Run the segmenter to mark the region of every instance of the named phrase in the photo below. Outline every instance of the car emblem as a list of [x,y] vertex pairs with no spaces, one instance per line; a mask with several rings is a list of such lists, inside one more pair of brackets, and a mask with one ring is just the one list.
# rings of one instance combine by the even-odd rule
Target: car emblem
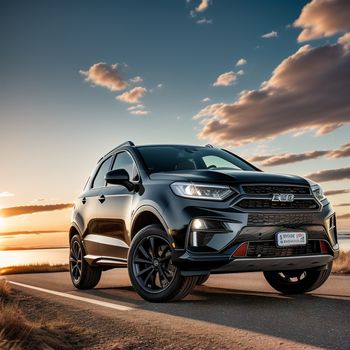
[[293,202],[294,200],[294,195],[292,194],[273,194],[272,199],[272,201],[277,202]]

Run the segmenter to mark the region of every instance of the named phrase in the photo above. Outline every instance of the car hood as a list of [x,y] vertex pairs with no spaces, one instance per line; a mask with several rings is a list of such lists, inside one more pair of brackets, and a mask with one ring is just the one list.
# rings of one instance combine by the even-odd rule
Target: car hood
[[310,185],[310,183],[305,179],[301,177],[293,175],[269,173],[265,172],[253,171],[218,170],[213,169],[211,170],[190,170],[154,173],[149,176],[153,180],[163,180],[171,182],[176,181],[184,181],[208,183],[236,184],[249,183],[277,183],[303,185]]

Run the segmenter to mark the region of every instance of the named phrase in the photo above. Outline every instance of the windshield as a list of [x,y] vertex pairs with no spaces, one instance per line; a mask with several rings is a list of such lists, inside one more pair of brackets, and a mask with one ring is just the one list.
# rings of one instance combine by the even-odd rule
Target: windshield
[[162,146],[141,146],[137,148],[141,155],[147,168],[150,173],[171,171],[205,169],[223,169],[238,170],[254,171],[258,170],[248,163],[242,160],[226,151],[220,149],[204,147],[165,145]]

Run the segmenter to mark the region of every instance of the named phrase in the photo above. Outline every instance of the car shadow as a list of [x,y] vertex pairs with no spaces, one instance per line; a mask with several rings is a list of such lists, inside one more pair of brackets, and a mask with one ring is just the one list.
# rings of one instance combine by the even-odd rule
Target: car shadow
[[345,299],[340,296],[333,296],[329,294],[311,294],[292,296],[286,296],[272,292],[262,292],[206,286],[199,286],[194,289],[190,296],[180,302],[172,303],[150,303],[143,300],[136,294],[131,286],[122,286],[115,288],[99,288],[83,292],[99,298],[108,299],[114,302],[124,302],[133,304],[133,307],[148,311],[152,311],[180,317],[208,322],[219,325],[241,329],[286,339],[309,345],[326,348],[339,349],[350,348],[349,322],[350,318],[350,299]]

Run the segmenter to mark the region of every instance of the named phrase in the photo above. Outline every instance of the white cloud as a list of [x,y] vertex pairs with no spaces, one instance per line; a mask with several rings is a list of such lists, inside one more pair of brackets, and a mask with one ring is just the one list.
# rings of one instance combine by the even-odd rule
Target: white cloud
[[162,88],[163,86],[162,82],[161,84],[160,82],[157,86],[157,88]]
[[247,60],[243,58],[241,58],[236,62],[236,66],[241,66],[247,64]]
[[208,19],[204,17],[205,18],[200,19],[195,22],[198,24],[211,24],[213,23],[212,19]]
[[86,77],[85,80],[94,84],[94,85],[104,87],[113,92],[118,91],[124,90],[128,85],[126,81],[121,77],[119,70],[119,64],[115,64],[109,65],[103,62],[100,62],[93,65],[86,71],[80,70],[79,72]]
[[278,32],[276,31],[271,31],[271,32],[264,34],[260,37],[264,38],[274,38],[278,37]]
[[298,27],[303,29],[298,38],[299,42],[316,39],[324,37],[328,37],[338,33],[345,32],[350,29],[350,0],[314,0],[305,5],[298,19],[293,23],[294,27]]
[[195,8],[196,12],[201,12],[206,11],[209,6],[209,0],[201,0],[200,4]]
[[130,79],[130,82],[134,84],[138,83],[143,82],[143,81],[142,77],[138,76],[134,76],[136,77]]
[[149,111],[140,109],[139,110],[137,109],[135,110],[129,111],[130,114],[137,115],[148,115],[149,113]]
[[323,46],[314,48],[308,45],[303,46],[296,52],[282,61],[274,70],[269,80],[263,83],[259,89],[242,92],[237,99],[231,103],[218,103],[209,105],[200,110],[195,117],[201,119],[201,130],[198,137],[204,139],[217,144],[236,145],[269,140],[286,133],[296,134],[302,130],[313,131],[320,135],[328,133],[350,122],[350,101],[349,97],[350,85],[350,46],[346,45],[349,42],[345,34],[336,44]]
[[120,101],[128,103],[139,103],[140,100],[144,95],[147,91],[147,89],[142,87],[136,87],[132,89],[123,93],[123,94],[117,96],[116,99],[118,99]]
[[208,97],[204,98],[203,97],[202,102],[209,102],[211,99]]
[[216,80],[213,84],[213,86],[229,86],[233,84],[236,81],[237,77],[237,73],[236,73],[232,71],[221,74],[218,76]]
[[131,106],[127,108],[127,110],[130,114],[137,115],[145,115],[149,114],[149,111],[145,110],[145,106],[141,104],[139,104],[135,106]]

